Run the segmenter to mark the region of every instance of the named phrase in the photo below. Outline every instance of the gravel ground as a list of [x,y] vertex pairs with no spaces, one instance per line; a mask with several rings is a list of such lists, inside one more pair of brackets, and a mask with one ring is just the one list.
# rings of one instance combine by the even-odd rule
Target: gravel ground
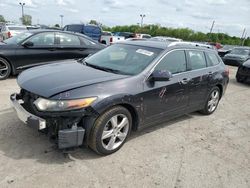
[[100,157],[87,148],[79,148],[67,154],[57,150],[47,137],[27,127],[19,120],[9,104],[9,95],[18,90],[15,77],[1,82],[0,84],[0,187],[124,187],[202,187],[250,188],[250,86],[237,83],[235,79],[236,67],[230,67],[230,83],[226,93],[220,103],[216,112],[210,116],[204,116],[197,113],[188,114],[172,121],[149,128],[139,132],[133,133],[127,143],[117,153],[104,157]]

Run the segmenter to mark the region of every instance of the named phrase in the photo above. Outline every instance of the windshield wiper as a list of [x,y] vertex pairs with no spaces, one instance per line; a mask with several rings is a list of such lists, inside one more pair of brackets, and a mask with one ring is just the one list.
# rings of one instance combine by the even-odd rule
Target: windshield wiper
[[82,64],[93,68],[107,72],[109,72],[117,74],[123,74],[127,75],[129,74],[122,71],[109,68],[96,65],[91,64],[87,62],[85,62],[87,61],[83,59],[80,59],[76,61]]

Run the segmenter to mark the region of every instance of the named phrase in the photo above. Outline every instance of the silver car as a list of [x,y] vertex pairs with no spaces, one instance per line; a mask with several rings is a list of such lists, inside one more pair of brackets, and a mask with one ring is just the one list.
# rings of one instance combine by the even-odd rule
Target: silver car
[[0,29],[1,29],[0,32],[0,41],[1,39],[3,40],[7,39],[18,34],[23,32],[27,30],[27,27],[22,25],[2,25]]

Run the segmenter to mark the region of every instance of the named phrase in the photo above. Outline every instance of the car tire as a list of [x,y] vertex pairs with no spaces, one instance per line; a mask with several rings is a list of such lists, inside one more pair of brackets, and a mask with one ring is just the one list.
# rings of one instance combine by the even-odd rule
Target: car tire
[[3,58],[0,57],[0,80],[4,80],[4,79],[8,78],[11,72],[11,66],[9,62]]
[[205,115],[209,115],[213,113],[214,113],[215,109],[216,110],[219,103],[220,99],[221,92],[219,88],[216,86],[217,87],[213,87],[209,94],[205,104],[205,106],[200,112]]
[[115,106],[105,112],[96,120],[90,133],[89,141],[89,145],[91,149],[95,151],[97,154],[104,155],[108,155],[113,153],[120,149],[126,141],[126,140],[130,133],[132,124],[132,117],[129,111],[125,108],[121,106]]

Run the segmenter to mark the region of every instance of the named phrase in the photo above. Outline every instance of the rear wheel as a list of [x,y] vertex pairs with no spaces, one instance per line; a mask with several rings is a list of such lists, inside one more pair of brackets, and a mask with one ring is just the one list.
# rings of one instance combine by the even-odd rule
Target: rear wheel
[[216,109],[219,103],[220,97],[220,90],[217,86],[215,87],[210,91],[209,96],[206,102],[205,106],[203,110],[201,110],[201,114],[202,113],[206,115],[209,115],[213,113]]
[[132,120],[132,118],[130,113],[126,108],[119,106],[117,106],[110,109],[100,116],[96,121],[92,129],[90,136],[90,140],[89,145],[95,152],[99,154],[106,155],[113,153],[120,149],[125,142],[131,130]]
[[4,80],[4,79],[8,78],[11,72],[11,67],[9,63],[9,62],[4,59],[0,57],[0,80]]

